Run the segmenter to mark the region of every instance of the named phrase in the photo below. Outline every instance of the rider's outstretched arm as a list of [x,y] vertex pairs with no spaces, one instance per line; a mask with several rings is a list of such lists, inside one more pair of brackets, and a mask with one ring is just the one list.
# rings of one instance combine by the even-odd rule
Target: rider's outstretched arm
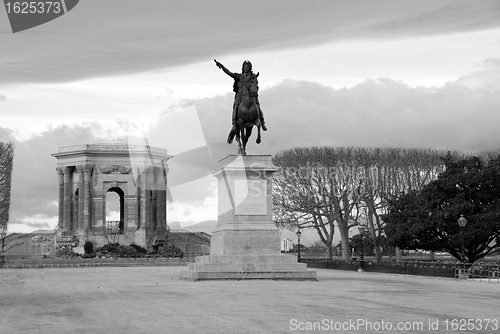
[[231,72],[223,65],[219,62],[214,59],[215,62],[217,67],[218,67],[224,71],[224,73],[225,73],[229,76],[233,78],[235,78],[235,76],[236,74]]

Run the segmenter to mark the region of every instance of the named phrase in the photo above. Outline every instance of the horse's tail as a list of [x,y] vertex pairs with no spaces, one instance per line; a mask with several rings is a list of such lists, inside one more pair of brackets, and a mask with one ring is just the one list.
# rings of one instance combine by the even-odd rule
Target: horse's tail
[[227,141],[228,144],[232,144],[233,140],[236,135],[236,133],[232,130],[231,130],[228,136]]

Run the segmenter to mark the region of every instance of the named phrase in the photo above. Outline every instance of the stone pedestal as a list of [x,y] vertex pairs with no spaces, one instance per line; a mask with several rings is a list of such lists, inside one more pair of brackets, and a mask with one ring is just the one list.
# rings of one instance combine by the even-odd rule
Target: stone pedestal
[[281,253],[279,231],[272,220],[272,177],[277,168],[273,165],[271,156],[250,156],[230,155],[220,161],[218,169],[213,174],[218,180],[218,224],[216,230],[212,233],[210,255],[197,257],[194,263],[188,265],[188,270],[181,272],[181,278],[193,280],[260,279],[316,280],[316,272],[307,270],[306,264],[297,262],[297,257]]

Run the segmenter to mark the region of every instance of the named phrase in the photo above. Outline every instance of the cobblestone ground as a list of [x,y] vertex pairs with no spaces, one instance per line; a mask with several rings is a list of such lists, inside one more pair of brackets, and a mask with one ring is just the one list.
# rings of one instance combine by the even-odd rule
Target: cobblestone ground
[[194,333],[349,333],[500,333],[500,283],[369,273],[317,270],[318,281],[212,281],[192,282],[179,279],[181,267],[90,267],[74,268],[0,269],[0,333]]

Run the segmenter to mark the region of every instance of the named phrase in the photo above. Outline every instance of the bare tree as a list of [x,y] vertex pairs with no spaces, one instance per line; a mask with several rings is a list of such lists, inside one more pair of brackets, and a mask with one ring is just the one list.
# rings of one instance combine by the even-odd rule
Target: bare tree
[[[381,261],[381,241],[384,235],[384,223],[380,216],[386,212],[389,199],[398,194],[421,189],[424,185],[437,178],[438,174],[444,170],[444,165],[441,159],[447,153],[443,151],[418,149],[382,148],[322,147],[324,148],[297,148],[278,153],[273,162],[281,168],[274,181],[273,201],[275,222],[279,227],[298,228],[314,228],[327,248],[329,256],[333,255],[333,235],[337,226],[341,240],[343,257],[348,258],[349,231],[353,226],[366,224],[369,230],[374,244],[377,261]],[[454,151],[453,155],[461,154]]]
[[12,171],[14,151],[14,144],[11,142],[5,143],[0,141],[0,232],[2,239],[2,254],[3,254],[5,243],[5,238],[8,228],[10,204],[11,187]]
[[281,168],[274,180],[273,204],[275,221],[278,226],[292,228],[313,228],[317,231],[321,241],[326,246],[328,256],[333,257],[333,238],[336,225],[339,230],[342,242],[342,253],[344,257],[348,258],[348,251],[349,229],[356,224],[352,217],[353,210],[357,202],[357,198],[354,190],[357,186],[351,166],[350,159],[356,149],[350,148],[297,148],[282,152],[275,156],[274,163]]

